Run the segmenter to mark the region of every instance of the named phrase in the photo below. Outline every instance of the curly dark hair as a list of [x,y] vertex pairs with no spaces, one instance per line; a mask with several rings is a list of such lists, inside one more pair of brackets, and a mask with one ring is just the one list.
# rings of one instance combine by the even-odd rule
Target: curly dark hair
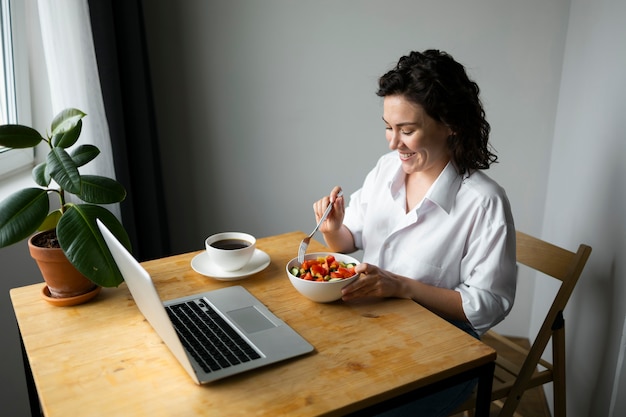
[[401,95],[408,100],[421,105],[431,118],[448,126],[454,133],[447,139],[453,163],[461,175],[476,169],[488,169],[491,163],[497,162],[497,156],[491,152],[491,147],[488,141],[490,130],[480,98],[478,85],[467,76],[464,66],[457,62],[447,53],[437,50],[427,50],[423,52],[413,52],[400,58],[396,66],[379,79],[378,96]]

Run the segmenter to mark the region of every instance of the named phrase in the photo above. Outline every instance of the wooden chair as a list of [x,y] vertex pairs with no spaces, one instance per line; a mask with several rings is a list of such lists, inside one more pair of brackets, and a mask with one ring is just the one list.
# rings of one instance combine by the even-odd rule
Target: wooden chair
[[[521,398],[526,390],[548,383],[553,381],[554,403],[554,417],[566,417],[565,358],[565,335],[563,311],[581,274],[591,252],[591,247],[580,243],[576,253],[561,248],[521,232],[517,231],[516,235],[517,243],[516,255],[518,264],[523,264],[561,282],[552,304],[536,337],[529,350],[524,349],[514,342],[492,330],[486,333],[509,348],[524,355],[525,359],[520,367],[507,358],[503,348],[498,351],[492,391],[492,402],[501,408],[499,416],[513,416]],[[552,338],[552,364],[541,358],[550,338]],[[474,407],[476,398],[472,398],[456,410],[455,414],[465,411],[469,413]]]

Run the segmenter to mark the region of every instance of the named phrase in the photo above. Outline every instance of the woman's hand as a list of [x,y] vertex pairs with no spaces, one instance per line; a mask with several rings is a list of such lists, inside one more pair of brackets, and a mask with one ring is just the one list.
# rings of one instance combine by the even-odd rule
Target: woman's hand
[[329,196],[325,196],[314,203],[313,207],[316,220],[318,223],[329,204],[333,204],[333,208],[324,222],[320,226],[319,230],[323,233],[334,232],[338,231],[342,227],[345,210],[344,200],[343,196],[337,198],[337,194],[342,190],[339,186],[335,186]]
[[347,227],[343,225],[343,221],[345,213],[345,204],[343,196],[337,196],[341,189],[339,186],[335,186],[329,195],[322,198],[314,203],[313,207],[316,219],[318,223],[329,204],[333,204],[333,208],[326,219],[320,226],[320,230],[328,247],[334,252],[347,253],[354,252],[356,249],[353,236]]
[[367,297],[389,297],[410,298],[410,294],[406,292],[405,287],[404,278],[373,265],[365,263],[360,263],[355,268],[355,272],[360,273],[359,278],[342,289],[342,299],[345,301],[358,298]]

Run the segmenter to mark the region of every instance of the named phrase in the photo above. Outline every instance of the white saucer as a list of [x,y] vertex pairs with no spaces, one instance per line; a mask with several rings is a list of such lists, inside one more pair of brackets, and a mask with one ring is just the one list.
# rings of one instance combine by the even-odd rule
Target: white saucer
[[213,264],[209,258],[209,255],[205,252],[200,253],[193,258],[191,262],[191,267],[198,273],[222,281],[232,281],[242,279],[265,269],[270,264],[270,256],[266,253],[256,248],[255,251],[251,259],[245,267],[235,271],[225,271]]

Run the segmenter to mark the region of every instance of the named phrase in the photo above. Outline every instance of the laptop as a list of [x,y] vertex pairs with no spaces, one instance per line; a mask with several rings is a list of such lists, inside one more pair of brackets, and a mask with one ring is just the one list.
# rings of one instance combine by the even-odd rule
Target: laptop
[[149,274],[98,218],[97,224],[139,309],[192,379],[198,384],[203,384],[311,352],[314,348],[295,331],[271,312],[255,297],[241,286],[232,286],[162,302]]

